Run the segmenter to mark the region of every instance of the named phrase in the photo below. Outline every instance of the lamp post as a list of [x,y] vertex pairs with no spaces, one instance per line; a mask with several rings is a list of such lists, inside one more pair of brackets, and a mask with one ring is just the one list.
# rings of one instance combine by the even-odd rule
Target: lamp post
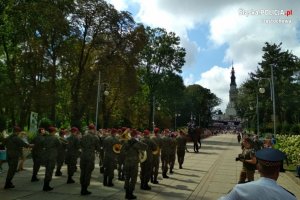
[[[101,100],[101,85],[108,85],[108,83],[101,83],[101,73],[99,70],[98,79],[97,95],[96,106],[95,124],[96,130],[98,130],[97,128],[98,122],[99,108],[99,104]],[[109,93],[106,89],[103,93],[105,96],[109,95]]]
[[[152,112],[152,130],[154,133],[155,125],[155,116],[156,104],[156,100],[154,95],[153,97]],[[157,108],[158,112],[160,110],[160,106],[158,104]]]
[[177,117],[180,117],[182,115],[179,113],[175,113],[175,120],[174,127],[174,131],[176,131],[177,127]]
[[[273,134],[275,138],[276,130],[276,115],[275,98],[275,92],[274,81],[273,68],[274,64],[273,64],[269,66],[271,66],[271,78],[260,78],[258,82],[258,87],[261,80],[264,79],[268,80],[270,85],[270,94],[272,102],[273,114]],[[257,97],[257,125],[259,131],[259,127],[258,108],[258,94]],[[259,93],[265,93],[265,88],[261,87],[259,89]]]

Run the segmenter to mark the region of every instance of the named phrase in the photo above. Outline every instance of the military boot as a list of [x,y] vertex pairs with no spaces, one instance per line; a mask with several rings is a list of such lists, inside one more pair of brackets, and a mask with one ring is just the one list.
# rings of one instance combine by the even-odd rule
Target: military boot
[[71,184],[76,182],[72,179],[72,176],[68,176],[67,184]]
[[49,181],[44,181],[43,191],[49,191],[53,190],[53,188],[49,186]]
[[31,183],[32,182],[34,182],[39,181],[39,180],[36,175],[32,175]]
[[104,174],[103,179],[103,185],[106,186],[107,186],[107,175]]
[[165,174],[167,173],[163,173],[163,178],[168,178],[170,177]]
[[112,182],[112,178],[109,178],[107,186],[109,187],[113,187],[114,185]]
[[82,185],[81,188],[81,195],[90,195],[91,193],[91,192],[87,190],[87,186],[86,185]]
[[55,176],[62,176],[62,172],[60,170],[55,172]]
[[7,181],[6,182],[4,188],[4,189],[8,189],[15,188],[15,186],[11,183],[13,182]]
[[133,191],[130,191],[129,193],[129,197],[126,199],[136,199],[137,198],[134,194],[133,196]]

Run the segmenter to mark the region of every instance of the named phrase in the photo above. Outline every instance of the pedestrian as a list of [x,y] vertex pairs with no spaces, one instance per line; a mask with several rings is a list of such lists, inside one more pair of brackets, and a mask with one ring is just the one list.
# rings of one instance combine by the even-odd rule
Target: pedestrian
[[57,128],[52,126],[48,128],[49,133],[50,134],[45,137],[44,145],[45,157],[44,165],[45,163],[45,175],[44,180],[43,191],[49,191],[53,190],[53,187],[50,187],[50,182],[52,179],[52,177],[55,166],[57,159],[58,154],[58,150],[60,146],[60,142],[56,135]]
[[256,152],[256,158],[258,162],[257,167],[260,174],[260,178],[258,180],[243,184],[239,184],[234,187],[226,196],[219,198],[219,200],[242,200],[240,199],[247,200],[296,200],[295,195],[285,189],[276,182],[279,176],[280,165],[282,161],[285,157],[284,153],[276,149],[269,148],[265,148],[260,150]]
[[135,130],[131,130],[131,138],[127,141],[124,144],[121,150],[121,154],[124,155],[125,160],[124,161],[124,169],[125,179],[124,188],[126,191],[125,199],[136,199],[136,197],[133,193],[136,184],[138,173],[139,157],[139,153],[140,151],[144,151],[148,148],[146,144],[139,141],[138,140],[137,135],[137,131]]
[[77,160],[79,156],[80,142],[79,138],[78,137],[79,129],[76,127],[72,127],[71,130],[71,135],[67,138],[66,155],[65,162],[67,165],[67,171],[68,175],[67,184],[71,184],[76,182],[72,179],[72,178],[76,170]]
[[180,130],[179,134],[176,139],[177,143],[177,157],[179,166],[179,170],[180,169],[184,168],[182,167],[184,160],[186,147],[187,139],[184,132],[181,130]]
[[44,144],[46,132],[44,128],[39,128],[38,133],[38,135],[34,138],[32,143],[34,144],[33,148],[32,149],[33,170],[31,181],[31,182],[35,182],[40,180],[37,177],[37,175],[41,165],[44,165],[44,156],[46,156],[45,150],[44,148]]
[[15,126],[12,134],[6,139],[7,157],[8,166],[9,168],[7,173],[6,182],[4,188],[4,189],[8,189],[13,188],[15,187],[12,182],[12,180],[17,170],[18,164],[19,159],[22,154],[22,148],[25,147],[29,147],[33,146],[33,145],[25,143],[19,136],[21,132],[21,128],[17,126]]
[[80,164],[81,173],[80,174],[81,194],[82,195],[89,195],[92,193],[91,192],[87,190],[87,189],[90,184],[91,175],[93,170],[94,170],[95,164],[95,151],[99,152],[100,148],[98,137],[94,134],[96,134],[95,126],[91,123],[88,127],[88,131],[81,139],[80,143],[81,147]]
[[244,138],[242,144],[243,142],[243,150],[241,155],[240,153],[236,159],[236,161],[240,161],[243,163],[243,167],[240,173],[239,183],[245,183],[247,178],[248,183],[249,182],[254,180],[254,175],[256,167],[256,163],[255,152],[253,148],[252,140],[251,139],[247,137],[248,138]]
[[117,144],[119,145],[120,143],[118,139],[116,137],[117,130],[112,128],[110,136],[106,137],[103,142],[103,148],[104,154],[103,165],[104,169],[103,180],[103,185],[106,186],[110,187],[114,186],[113,181],[112,183],[114,176],[114,170],[117,169],[117,156],[116,152],[113,151],[113,146]]
[[141,184],[140,188],[143,190],[151,190],[151,186],[150,188],[149,183],[151,177],[151,173],[153,162],[153,152],[157,149],[157,145],[154,141],[150,139],[150,131],[148,130],[144,130],[143,135],[145,136],[140,141],[148,145],[147,146],[146,152],[147,154],[147,159],[143,162],[140,165],[141,169],[140,174]]

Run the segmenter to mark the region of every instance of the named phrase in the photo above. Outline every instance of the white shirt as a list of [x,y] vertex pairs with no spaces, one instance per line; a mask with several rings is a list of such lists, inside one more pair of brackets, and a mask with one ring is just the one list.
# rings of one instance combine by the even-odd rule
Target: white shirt
[[261,177],[261,178],[255,181],[250,182],[243,184],[239,184],[234,187],[230,192],[230,193],[222,197],[218,199],[220,200],[297,200],[296,197],[291,194],[283,188],[277,184],[275,180],[263,177]]

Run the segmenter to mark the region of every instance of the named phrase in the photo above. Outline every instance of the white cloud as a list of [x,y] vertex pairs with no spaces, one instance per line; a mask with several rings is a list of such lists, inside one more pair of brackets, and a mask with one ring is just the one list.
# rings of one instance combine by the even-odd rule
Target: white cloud
[[[223,60],[228,63],[234,62],[238,87],[248,77],[248,73],[255,70],[262,57],[262,48],[265,42],[278,43],[282,42],[283,50],[291,50],[295,55],[300,56],[299,30],[296,28],[300,18],[300,9],[298,1],[280,1],[262,0],[258,1],[238,0],[214,1],[196,0],[109,0],[115,4],[118,2],[118,7],[122,7],[126,8],[127,4],[133,3],[139,7],[139,11],[135,17],[136,21],[155,27],[163,27],[168,31],[172,31],[181,37],[182,44],[186,49],[187,52],[185,69],[188,69],[189,73],[183,73],[184,77],[184,81],[186,85],[197,83],[208,88],[220,98],[224,101],[221,106],[222,110],[226,107],[229,95],[230,74],[231,66],[224,67],[214,66],[209,70],[200,74],[197,72],[191,75],[191,69],[200,70],[194,66],[199,50],[205,48],[198,46],[196,42],[191,40],[188,36],[189,31],[204,23],[209,24],[209,35],[206,36],[216,49],[220,46],[226,44],[227,48]],[[283,16],[266,16],[240,15],[240,9],[247,11],[264,9],[293,10],[293,15],[289,17]],[[262,20],[269,19],[279,19],[277,18],[292,19],[292,24],[267,24]]]

